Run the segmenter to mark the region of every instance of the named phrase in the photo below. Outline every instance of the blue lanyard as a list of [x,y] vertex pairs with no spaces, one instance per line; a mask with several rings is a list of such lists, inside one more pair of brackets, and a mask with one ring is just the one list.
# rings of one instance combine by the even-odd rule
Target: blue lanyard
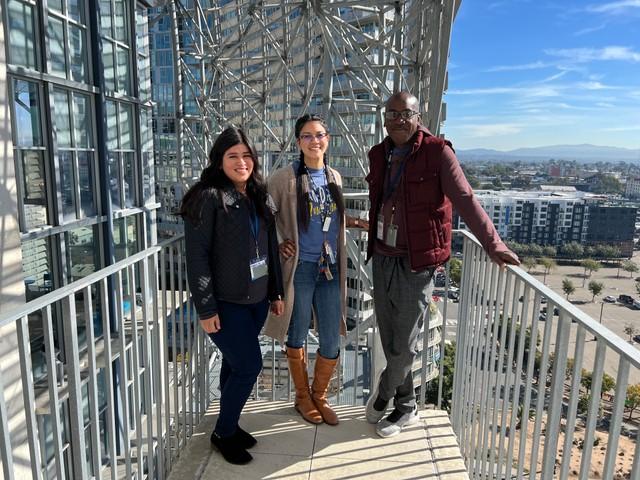
[[398,185],[406,164],[406,160],[408,155],[404,157],[400,165],[397,169],[393,178],[391,178],[390,173],[393,153],[393,149],[391,149],[388,156],[387,165],[386,186],[385,191],[383,197],[383,204],[387,202],[390,199]]
[[259,256],[259,238],[260,222],[257,214],[252,203],[249,208],[250,210],[249,218],[251,231],[253,237],[256,249],[256,258],[260,257]]

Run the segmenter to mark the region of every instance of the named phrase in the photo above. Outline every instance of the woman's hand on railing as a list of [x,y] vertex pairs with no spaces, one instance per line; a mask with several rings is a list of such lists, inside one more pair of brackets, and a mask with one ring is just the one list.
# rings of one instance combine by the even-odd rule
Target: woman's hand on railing
[[200,324],[203,330],[208,334],[213,333],[217,333],[221,328],[220,319],[218,313],[213,316],[205,319],[200,319]]
[[284,301],[282,300],[276,300],[272,302],[271,301],[270,309],[273,315],[278,316],[282,315],[284,311]]
[[281,243],[279,245],[279,250],[281,255],[286,259],[290,258],[294,256],[296,252],[296,246],[294,242],[290,239],[286,239]]

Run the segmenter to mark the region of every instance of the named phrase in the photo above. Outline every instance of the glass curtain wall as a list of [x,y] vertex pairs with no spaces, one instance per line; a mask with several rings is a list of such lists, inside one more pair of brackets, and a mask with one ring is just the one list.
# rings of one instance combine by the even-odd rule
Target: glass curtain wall
[[[155,202],[151,121],[151,84],[146,2],[122,0],[1,0],[2,4],[12,127],[12,137],[18,189],[18,212],[22,244],[23,276],[27,302],[82,278],[155,242]],[[43,319],[41,315],[32,315],[28,322],[35,381],[45,385],[47,377]],[[39,432],[45,465],[50,465],[54,455],[51,416],[45,412],[38,414]],[[64,320],[62,307],[55,305],[52,326],[57,361],[64,365]],[[83,297],[77,294],[76,307],[81,355],[86,348]],[[101,453],[102,463],[107,463],[104,430],[106,400],[103,391],[99,391]],[[100,342],[103,330],[99,292],[93,292],[94,332]],[[103,137],[106,144],[106,158],[100,158],[98,141]],[[104,97],[105,120],[97,117],[97,107]],[[91,31],[91,16],[98,12],[98,31]],[[61,409],[65,432],[68,427],[66,403]],[[89,415],[84,415],[86,436],[90,435]],[[68,465],[67,475],[73,479],[72,467]],[[82,396],[88,402],[86,386]],[[105,373],[102,369],[99,374],[101,383]],[[95,58],[101,47],[102,58]]]

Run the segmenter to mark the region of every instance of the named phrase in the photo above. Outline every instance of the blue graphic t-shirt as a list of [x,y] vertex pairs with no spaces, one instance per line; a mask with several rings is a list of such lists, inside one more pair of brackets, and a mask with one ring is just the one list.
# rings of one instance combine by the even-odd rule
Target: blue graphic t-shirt
[[[299,258],[304,261],[311,261],[315,262],[319,261],[325,236],[332,248],[337,261],[337,241],[339,229],[339,219],[336,205],[332,198],[328,187],[324,169],[314,169],[308,168],[310,179],[310,200],[311,198],[309,228],[305,231],[301,225],[299,228]],[[328,232],[324,233],[322,230],[323,221],[327,213],[331,218],[331,224]]]

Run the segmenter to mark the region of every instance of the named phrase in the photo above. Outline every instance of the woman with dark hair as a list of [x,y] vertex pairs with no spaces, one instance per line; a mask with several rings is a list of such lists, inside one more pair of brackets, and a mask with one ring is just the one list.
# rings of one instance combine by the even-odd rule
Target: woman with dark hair
[[[345,334],[346,270],[345,225],[366,228],[368,222],[345,217],[340,174],[326,163],[326,153],[329,143],[329,135],[326,123],[320,116],[307,114],[296,120],[295,133],[300,151],[299,160],[274,172],[269,179],[268,190],[275,203],[277,212],[276,224],[281,238],[280,249],[286,301],[283,315],[277,318],[269,315],[264,332],[286,346],[289,369],[296,391],[295,408],[305,420],[316,424],[324,422],[331,425],[339,424],[338,417],[328,404],[326,395],[329,383],[337,365],[340,348],[340,335]],[[310,388],[304,347],[313,315],[319,338],[319,348],[316,354],[313,381]]]
[[234,464],[246,464],[253,458],[246,450],[256,444],[256,439],[238,426],[239,417],[262,367],[262,357],[258,337],[270,308],[272,314],[277,316],[283,313],[283,286],[274,217],[265,185],[259,172],[257,155],[242,130],[230,126],[218,136],[210,152],[209,164],[203,171],[199,181],[185,194],[180,212],[185,221],[187,274],[195,307],[202,327],[223,354],[220,376],[220,412],[210,440],[227,461]]

